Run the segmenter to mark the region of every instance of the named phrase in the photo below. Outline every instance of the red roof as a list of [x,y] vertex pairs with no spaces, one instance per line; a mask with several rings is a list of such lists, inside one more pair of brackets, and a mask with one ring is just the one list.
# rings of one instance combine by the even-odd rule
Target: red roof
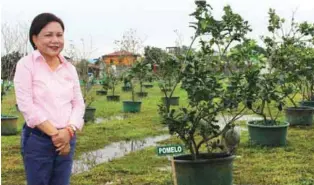
[[136,54],[134,54],[130,52],[126,51],[118,51],[114,52],[103,56],[139,56]]

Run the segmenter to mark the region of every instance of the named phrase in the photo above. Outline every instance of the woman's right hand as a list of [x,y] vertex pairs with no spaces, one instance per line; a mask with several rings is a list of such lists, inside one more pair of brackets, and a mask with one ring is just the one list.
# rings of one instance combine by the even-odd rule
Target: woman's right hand
[[69,143],[67,144],[66,144],[64,148],[61,150],[60,149],[59,155],[60,155],[64,156],[69,154],[71,150],[70,143]]

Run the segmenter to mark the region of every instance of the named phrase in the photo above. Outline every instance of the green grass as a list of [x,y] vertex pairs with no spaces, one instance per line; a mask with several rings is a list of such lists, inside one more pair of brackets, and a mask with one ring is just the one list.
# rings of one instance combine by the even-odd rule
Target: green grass
[[288,145],[285,147],[271,148],[255,146],[250,146],[248,140],[248,134],[246,131],[242,136],[242,141],[237,154],[242,157],[235,160],[234,167],[235,184],[283,184],[296,185],[306,181],[314,183],[314,147],[313,143],[314,137],[314,128],[309,129],[289,128],[288,133]]
[[124,157],[102,165],[99,165],[89,172],[84,173],[77,175],[72,176],[71,180],[71,184],[76,185],[96,185],[106,184],[106,182],[112,182],[116,185],[117,184],[133,185],[134,184],[149,185],[147,184],[156,185],[161,185],[172,184],[171,173],[168,171],[159,170],[159,168],[164,168],[169,166],[169,162],[166,157],[157,157],[154,146],[149,148],[138,152],[132,153]]
[[[234,184],[252,184],[256,185],[281,184],[295,185],[299,184],[307,185],[314,184],[314,128],[309,129],[289,128],[288,135],[288,146],[280,148],[268,148],[249,145],[247,132],[241,133],[241,144],[236,155],[241,156],[235,159],[234,164]],[[148,98],[143,98],[142,111],[136,114],[126,114],[127,118],[123,120],[113,120],[104,122],[97,124],[90,123],[86,124],[82,132],[78,134],[77,146],[75,156],[76,160],[84,152],[90,151],[101,148],[113,142],[124,140],[140,139],[149,136],[158,135],[168,132],[160,130],[164,127],[160,123],[160,119],[157,112],[157,104],[160,103],[160,98],[163,96],[155,83],[154,88],[144,90],[148,92]],[[88,172],[72,176],[72,184],[77,185],[101,185],[107,182],[113,182],[113,184],[128,185],[134,184],[145,185],[163,185],[172,184],[172,179],[171,172],[160,168],[170,169],[170,163],[166,157],[157,157],[154,146],[144,150],[132,153],[122,158],[103,164],[97,166]],[[18,185],[25,184],[25,176],[20,154],[20,131],[24,121],[21,114],[15,111],[15,99],[14,94],[11,90],[2,103],[2,113],[8,114],[9,113],[19,116],[18,125],[18,135],[14,136],[2,136],[1,146],[2,152],[1,156],[2,168],[2,184],[11,185]],[[122,112],[122,100],[131,100],[131,92],[121,92],[121,86],[118,86],[116,94],[121,96],[121,102],[106,102],[106,96],[96,96],[95,91],[102,88],[98,86],[92,90],[97,99],[92,105],[96,110],[96,117],[107,117],[115,115],[125,115]],[[178,87],[174,95],[180,96],[180,105],[187,105],[187,97],[185,92]],[[180,143],[178,139],[174,137],[166,141],[159,144]],[[279,114],[279,120],[284,120],[284,112]],[[247,122],[240,121],[239,125],[245,127]],[[271,107],[272,112],[276,111],[276,105]]]
[[[115,115],[119,113],[122,113],[122,101],[125,100],[131,100],[132,98],[132,93],[130,92],[123,92],[121,89],[121,85],[117,85],[115,92],[115,95],[119,95],[121,100],[120,103],[106,101],[106,96],[102,96],[96,95],[95,91],[101,89],[101,86],[97,86],[93,89],[93,93],[96,98],[97,101],[94,101],[91,105],[92,107],[96,107],[97,108],[96,113],[95,112],[96,117],[105,117]],[[158,85],[159,84],[155,83],[153,88],[147,88],[149,89],[143,88],[143,92],[148,92],[148,97],[143,98],[137,97],[135,94],[135,99],[136,101],[140,100],[143,101],[141,113],[148,114],[152,113],[155,114],[157,113],[157,104],[162,102],[161,101],[161,97],[163,97],[163,93],[159,90]],[[185,91],[184,91],[179,88],[178,87],[175,91],[173,96],[180,96],[180,105],[186,105],[187,100],[187,96]],[[135,88],[134,92],[140,92],[140,88],[138,84]],[[112,95],[112,91],[108,89],[108,95]]]
[[[160,101],[162,94],[156,84],[153,89],[146,89],[149,97],[142,99],[142,112],[135,114],[125,114],[128,118],[124,120],[113,120],[97,124],[87,123],[84,127],[82,132],[78,133],[77,147],[76,149],[75,158],[78,158],[84,152],[90,151],[101,148],[113,142],[124,140],[132,140],[144,138],[148,136],[153,136],[167,133],[167,131],[162,130],[163,126],[160,123],[160,119],[157,112],[157,105]],[[18,134],[14,136],[2,136],[1,146],[2,154],[1,158],[2,166],[2,184],[14,185],[25,184],[25,176],[20,151],[20,134],[24,120],[22,115],[15,110],[15,98],[13,90],[11,90],[2,103],[2,114],[7,114],[19,116],[18,123]],[[96,86],[92,92],[96,97],[96,101],[91,105],[96,108],[96,117],[103,117],[105,118],[114,115],[118,115],[122,114],[122,101],[125,100],[131,99],[131,92],[121,92],[118,87],[117,94],[121,95],[121,102],[109,102],[106,100],[106,96],[96,96],[96,90],[100,89],[100,86]],[[186,101],[186,96],[184,91],[178,88],[175,93],[181,97],[180,103]],[[136,92],[140,90],[137,89]]]
[[[248,141],[248,133],[244,131],[241,135],[241,143],[237,153],[237,159],[236,157],[233,164],[234,166],[233,172],[234,180],[234,184],[243,185],[253,184],[256,185],[268,185],[272,184],[279,185],[310,185],[314,184],[314,147],[313,143],[314,137],[314,128],[309,129],[289,128],[288,143],[287,147],[270,148],[250,145]],[[114,160],[112,162],[99,165],[90,171],[80,174],[72,176],[72,185],[81,185],[85,184],[94,185],[106,184],[106,182],[113,182],[113,185],[163,185],[172,184],[172,179],[171,172],[163,169],[171,169],[171,162],[165,157],[157,157],[154,146],[144,150],[132,153],[122,158]],[[160,143],[164,144],[169,144],[180,143],[177,138],[173,138]]]

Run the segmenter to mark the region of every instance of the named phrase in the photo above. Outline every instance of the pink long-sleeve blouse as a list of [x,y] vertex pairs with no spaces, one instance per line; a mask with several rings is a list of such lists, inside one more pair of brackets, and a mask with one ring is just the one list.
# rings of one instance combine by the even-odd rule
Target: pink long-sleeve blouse
[[16,96],[16,100],[19,108],[25,119],[27,125],[32,128],[48,119],[56,128],[63,128],[71,124],[75,126],[80,130],[82,129],[84,122],[83,118],[85,110],[85,106],[80,86],[78,75],[75,67],[70,63],[60,54],[59,57],[61,63],[55,71],[50,68],[43,57],[37,49],[35,51],[21,59],[17,64],[14,79],[14,84]]

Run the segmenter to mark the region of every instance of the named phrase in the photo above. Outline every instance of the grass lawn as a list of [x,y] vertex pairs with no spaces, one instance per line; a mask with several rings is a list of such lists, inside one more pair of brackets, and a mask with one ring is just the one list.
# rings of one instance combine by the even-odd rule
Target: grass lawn
[[[314,128],[307,129],[293,128],[289,128],[288,135],[288,144],[286,147],[274,148],[270,148],[254,146],[249,145],[248,138],[248,133],[244,131],[241,135],[241,144],[237,153],[237,157],[234,162],[234,183],[246,185],[250,184],[255,185],[283,184],[294,185],[310,185],[314,184]],[[170,169],[171,165],[166,157],[157,157],[155,147],[150,147],[143,150],[131,153],[124,157],[97,166],[90,171],[71,176],[71,184],[76,185],[105,185],[108,181],[115,185],[119,184],[128,185],[134,184],[145,185],[163,185],[172,184],[172,178]],[[111,120],[97,124],[87,123],[82,132],[78,134],[78,139],[75,157],[77,159],[84,152],[90,151],[101,148],[113,142],[124,140],[130,140],[144,138],[148,136],[159,135],[166,133],[161,124],[157,111],[157,106],[162,95],[156,84],[153,89],[147,89],[148,97],[143,99],[142,109],[141,113],[133,114],[126,114],[127,118],[123,120]],[[15,99],[14,94],[11,90],[2,103],[2,113],[9,113],[19,116],[19,133],[15,136],[1,136],[1,142],[2,184],[9,185],[20,185],[25,184],[25,176],[20,154],[20,131],[24,121],[20,113],[15,111]],[[106,102],[106,96],[97,96],[96,101],[91,105],[96,108],[96,117],[107,117],[115,115],[124,115],[122,112],[122,102]],[[180,96],[180,105],[186,104],[187,95],[184,91],[179,88],[175,91],[175,95]],[[119,86],[116,94],[121,96],[121,100],[127,100],[131,99],[131,92],[120,92],[121,86]],[[178,139],[174,137],[161,143],[181,143]],[[278,116],[283,120],[283,112]],[[102,87],[95,87],[93,94],[98,89]],[[271,108],[275,112],[275,105]],[[239,125],[245,126],[243,122]]]
[[[90,123],[86,123],[82,132],[78,134],[77,146],[75,156],[77,159],[84,152],[90,151],[101,148],[113,142],[124,140],[132,140],[144,138],[150,136],[161,135],[167,133],[167,131],[163,130],[163,125],[160,124],[159,117],[157,111],[157,106],[162,96],[162,94],[156,84],[154,84],[154,88],[145,90],[148,92],[148,97],[143,99],[142,110],[140,113],[132,114],[122,114],[122,100],[127,100],[131,99],[131,92],[121,92],[121,87],[119,86],[116,94],[121,95],[121,102],[107,102],[106,96],[96,96],[96,91],[102,87],[97,86],[93,89],[93,93],[96,97],[96,101],[91,105],[96,108],[96,113],[95,117],[102,117],[104,118],[115,115],[125,115],[127,118],[123,120],[112,120],[96,124]],[[20,154],[20,134],[24,120],[21,114],[15,110],[15,99],[14,92],[10,91],[2,103],[2,114],[10,114],[18,116],[18,134],[14,136],[1,136],[1,148],[2,180],[2,184],[15,185],[25,184],[25,178],[21,155]],[[176,95],[181,96],[182,103],[186,102],[186,93],[178,88]]]
[[[241,133],[241,143],[234,161],[234,169],[233,174],[234,180],[234,184],[241,185],[314,185],[314,147],[313,143],[314,137],[314,128],[309,129],[289,128],[288,135],[288,143],[287,147],[270,148],[250,145],[248,141],[248,132],[245,131]],[[106,182],[112,182],[112,185],[163,185],[172,184],[171,167],[170,161],[165,157],[156,156],[156,147],[151,147],[144,150],[132,153],[122,158],[114,160],[112,162],[99,165],[91,171],[72,176],[72,185],[97,185],[106,184]],[[173,138],[161,143],[168,144],[180,143],[179,139]]]

